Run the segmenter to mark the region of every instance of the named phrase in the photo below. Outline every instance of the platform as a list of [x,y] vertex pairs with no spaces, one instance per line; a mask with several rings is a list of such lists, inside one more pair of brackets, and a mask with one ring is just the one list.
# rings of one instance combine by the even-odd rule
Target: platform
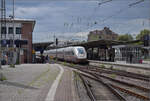
[[77,101],[78,98],[75,92],[74,87],[72,72],[69,68],[56,64],[24,64],[22,65],[17,65],[16,68],[9,68],[9,66],[3,66],[0,72],[3,73],[5,77],[6,75],[7,80],[5,81],[0,81],[0,101]]
[[88,60],[90,61],[88,62],[97,63],[103,64],[114,65],[121,66],[131,68],[135,68],[139,69],[150,70],[150,64],[149,63],[137,64],[133,64],[127,63],[124,61],[108,62],[104,61]]

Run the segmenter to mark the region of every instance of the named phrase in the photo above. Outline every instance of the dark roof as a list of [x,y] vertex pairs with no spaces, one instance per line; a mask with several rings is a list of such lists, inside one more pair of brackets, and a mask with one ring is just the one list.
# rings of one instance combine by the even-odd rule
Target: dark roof
[[121,41],[107,40],[97,40],[99,41],[94,41],[86,42],[74,45],[71,46],[84,46],[86,48],[99,47],[104,47],[116,45],[121,45],[132,44],[138,42],[140,42],[140,40],[128,41],[129,42]]
[[50,45],[54,43],[52,42],[39,42],[37,43],[33,43],[33,46],[36,51],[38,51],[40,49],[44,49],[44,50]]
[[[108,46],[121,45],[133,44],[139,42],[140,42],[140,40],[128,41],[129,42],[121,41],[107,40],[97,40],[99,41],[95,41],[85,42],[79,43],[66,46],[58,47],[57,48],[62,48],[72,46],[82,46],[86,48],[86,49],[90,48],[94,48],[98,47],[103,48],[108,48]],[[51,49],[55,49],[56,47],[54,46],[52,47],[51,48]]]

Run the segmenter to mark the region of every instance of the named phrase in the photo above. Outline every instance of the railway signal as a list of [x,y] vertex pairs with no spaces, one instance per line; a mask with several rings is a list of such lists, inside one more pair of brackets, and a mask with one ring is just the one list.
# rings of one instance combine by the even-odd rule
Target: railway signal
[[58,44],[58,38],[56,38],[56,47]]

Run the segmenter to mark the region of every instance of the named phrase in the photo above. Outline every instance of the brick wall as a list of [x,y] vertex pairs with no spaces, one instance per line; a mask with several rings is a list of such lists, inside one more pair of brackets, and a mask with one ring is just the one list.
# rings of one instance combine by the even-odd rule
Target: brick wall
[[21,61],[23,63],[27,63],[25,62],[30,63],[32,62],[32,36],[33,24],[31,23],[22,23],[22,39],[29,41],[28,42],[28,44],[23,46],[22,45],[22,49],[24,49],[24,54],[23,55],[25,56],[22,56]]

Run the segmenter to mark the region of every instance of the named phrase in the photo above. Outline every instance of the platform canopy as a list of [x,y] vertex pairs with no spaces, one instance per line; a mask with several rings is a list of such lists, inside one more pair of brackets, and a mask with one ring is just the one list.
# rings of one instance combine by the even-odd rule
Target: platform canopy
[[36,43],[33,43],[34,50],[37,51],[45,50],[49,45],[53,44],[53,42],[40,42]]
[[105,48],[109,46],[117,45],[121,45],[132,44],[139,42],[140,42],[140,40],[128,41],[121,41],[107,40],[97,40],[99,41],[94,41],[86,42],[78,44],[71,45],[74,46],[82,46],[86,48],[97,48],[95,47]]

